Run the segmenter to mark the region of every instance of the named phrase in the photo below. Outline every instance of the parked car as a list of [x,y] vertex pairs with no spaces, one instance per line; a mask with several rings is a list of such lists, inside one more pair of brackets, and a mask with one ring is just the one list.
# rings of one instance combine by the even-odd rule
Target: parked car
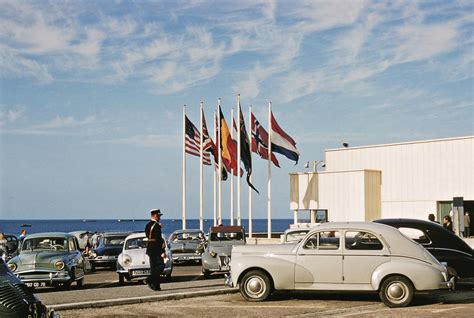
[[242,297],[249,301],[262,301],[268,298],[274,290],[317,290],[378,292],[382,301],[389,307],[404,307],[411,303],[415,291],[426,291],[451,288],[454,281],[449,281],[446,268],[421,246],[408,238],[392,227],[372,222],[348,222],[344,223],[326,223],[312,229],[299,244],[254,245],[237,246],[233,248],[230,264],[230,273],[226,278],[226,286],[239,286]]
[[229,262],[233,246],[246,244],[245,231],[242,226],[216,226],[209,229],[209,240],[205,250],[202,256],[202,272],[204,277],[208,277],[213,273],[224,273],[229,271]]
[[43,318],[47,317],[47,309],[34,295],[31,290],[27,288],[23,282],[10,271],[3,259],[0,258],[0,317],[22,317]]
[[169,247],[171,251],[174,263],[181,263],[190,261],[199,262],[201,261],[201,255],[204,250],[206,242],[205,235],[203,231],[196,229],[189,229],[185,230],[178,230],[173,232],[170,236],[168,242]]
[[399,229],[402,233],[420,244],[425,248],[436,258],[443,264],[447,266],[450,274],[458,278],[464,279],[469,278],[474,278],[474,251],[464,240],[435,222],[416,219],[381,219],[373,221],[392,226]]
[[4,261],[7,261],[13,257],[17,255],[20,242],[19,241],[17,237],[13,234],[4,234],[4,239],[6,239],[6,249],[4,250],[0,248],[0,258],[3,258]]
[[310,228],[295,228],[291,229],[287,229],[281,237],[281,243],[284,244],[294,244],[300,242],[306,235],[310,230]]
[[8,266],[13,273],[18,277],[29,287],[59,286],[68,287],[75,281],[80,288],[83,284],[85,271],[84,266],[84,258],[80,250],[76,237],[66,233],[52,232],[27,235],[21,246],[20,253],[8,262]]
[[[129,235],[125,240],[122,252],[119,256],[117,262],[117,271],[119,278],[119,284],[122,285],[124,281],[139,280],[145,280],[150,274],[150,267],[149,258],[146,252],[146,236],[144,232],[140,233],[134,233]],[[162,275],[166,277],[167,281],[171,279],[173,268],[173,264],[172,255],[167,243],[165,235],[161,235],[166,245],[165,250],[166,257],[164,258],[165,266]]]
[[98,246],[92,249],[92,251],[89,255],[89,260],[91,267],[91,271],[95,271],[96,267],[111,267],[115,268],[117,262],[118,256],[122,251],[123,246],[125,239],[131,232],[106,232],[101,235],[98,242]]

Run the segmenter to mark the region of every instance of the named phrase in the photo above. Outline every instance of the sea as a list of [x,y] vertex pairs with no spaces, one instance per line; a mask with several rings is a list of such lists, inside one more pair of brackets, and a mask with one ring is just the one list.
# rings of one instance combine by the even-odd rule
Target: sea
[[[70,232],[74,231],[107,232],[119,232],[144,231],[145,226],[149,219],[50,219],[48,220],[0,220],[0,232],[5,233],[19,235],[22,229],[26,229],[28,234],[47,232]],[[182,223],[181,219],[176,220],[170,219],[161,220],[163,234],[168,236],[174,231],[182,228]],[[282,233],[293,223],[293,219],[272,219],[272,233],[278,232]],[[267,233],[267,219],[253,219],[253,233]],[[186,229],[199,229],[199,219],[190,219],[186,221]],[[209,227],[213,226],[213,219],[204,220],[204,231],[208,232]],[[242,224],[248,233],[248,219],[242,219]],[[223,225],[230,225],[230,220],[223,219]],[[233,225],[237,225],[236,220]]]

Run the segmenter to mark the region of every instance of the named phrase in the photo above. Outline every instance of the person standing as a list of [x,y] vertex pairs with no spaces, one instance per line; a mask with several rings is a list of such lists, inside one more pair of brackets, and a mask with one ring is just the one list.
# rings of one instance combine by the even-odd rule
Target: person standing
[[164,242],[162,236],[162,227],[159,222],[161,218],[162,214],[159,209],[155,209],[150,211],[151,216],[151,220],[147,224],[145,228],[145,232],[147,239],[147,244],[146,253],[149,257],[150,263],[150,275],[146,281],[148,285],[152,290],[157,291],[161,290],[160,282],[161,278],[161,274],[165,266],[164,261]]
[[448,230],[454,233],[453,228],[453,227],[452,221],[450,215],[445,215],[443,219],[443,227]]
[[464,233],[466,238],[469,238],[470,236],[470,216],[468,211],[466,211],[464,217]]
[[431,213],[428,215],[428,220],[432,222],[438,223],[438,224],[440,223],[435,220],[435,215]]

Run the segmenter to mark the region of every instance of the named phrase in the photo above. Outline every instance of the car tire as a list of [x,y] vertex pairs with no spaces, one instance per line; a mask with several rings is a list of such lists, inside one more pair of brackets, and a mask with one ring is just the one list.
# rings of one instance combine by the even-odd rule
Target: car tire
[[170,282],[171,280],[171,275],[172,277],[171,273],[166,275],[165,274],[165,278],[167,282]]
[[240,283],[240,292],[244,299],[255,302],[260,301],[264,301],[269,297],[273,290],[273,286],[271,280],[268,275],[264,272],[260,270],[252,270],[245,274],[242,279]]
[[84,284],[84,278],[82,278],[76,281],[76,283],[78,288],[82,288]]
[[119,275],[119,284],[120,286],[124,285],[124,275],[120,274]]
[[91,267],[90,271],[91,269],[91,272],[95,272],[96,270],[95,264],[91,263],[90,265]]
[[411,281],[408,278],[398,275],[387,277],[382,283],[379,293],[380,298],[388,307],[393,308],[405,307],[409,305],[413,299],[414,291],[414,287]]
[[211,276],[211,272],[208,270],[203,269],[202,271],[204,278],[209,278]]

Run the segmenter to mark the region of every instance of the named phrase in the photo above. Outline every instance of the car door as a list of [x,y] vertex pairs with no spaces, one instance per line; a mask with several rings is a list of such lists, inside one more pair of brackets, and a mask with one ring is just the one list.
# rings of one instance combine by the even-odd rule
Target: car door
[[83,257],[79,247],[78,241],[76,237],[72,237],[68,239],[69,250],[70,254],[74,258],[76,266],[75,272],[76,276],[81,276],[85,274],[84,258]]
[[323,284],[342,284],[342,251],[340,243],[340,230],[334,231],[321,230],[310,234],[303,240],[298,248],[295,267],[295,288],[300,289],[324,289]]
[[343,267],[343,276],[344,284],[358,284],[359,288],[363,288],[362,285],[365,284],[367,289],[371,289],[371,280],[374,270],[382,264],[386,262],[390,261],[390,252],[387,246],[383,244],[381,239],[374,233],[361,230],[351,230],[353,229],[344,231]]

